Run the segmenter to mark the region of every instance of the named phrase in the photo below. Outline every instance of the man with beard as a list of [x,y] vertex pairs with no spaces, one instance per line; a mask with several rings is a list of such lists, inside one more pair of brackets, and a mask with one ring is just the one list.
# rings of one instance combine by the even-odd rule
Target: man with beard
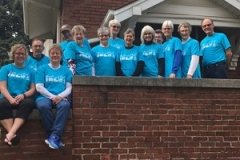
[[29,54],[27,60],[25,61],[25,65],[35,70],[36,72],[37,70],[37,68],[42,65],[47,64],[50,62],[49,57],[46,56],[42,53],[44,49],[43,42],[41,39],[33,39],[32,41],[31,50],[32,48],[32,53]]

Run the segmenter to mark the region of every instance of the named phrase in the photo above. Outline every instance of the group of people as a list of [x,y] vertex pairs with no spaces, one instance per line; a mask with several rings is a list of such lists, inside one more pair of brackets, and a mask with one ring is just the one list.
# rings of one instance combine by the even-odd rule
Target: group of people
[[[90,46],[85,36],[86,30],[82,25],[77,25],[72,28],[68,25],[62,28],[64,35],[72,35],[72,37],[61,43],[64,48],[64,56],[63,63],[67,65],[75,75],[92,76],[127,76],[154,77],[177,78],[227,78],[227,66],[230,62],[232,56],[230,43],[224,33],[214,33],[214,22],[210,19],[204,19],[201,23],[202,30],[206,33],[206,37],[200,43],[195,39],[191,38],[192,26],[187,22],[182,22],[178,27],[178,31],[181,37],[181,40],[173,35],[174,26],[172,21],[164,21],[161,29],[154,30],[151,26],[147,25],[142,28],[140,37],[141,41],[141,46],[134,45],[135,33],[133,29],[129,28],[124,32],[124,39],[117,37],[121,28],[121,24],[116,20],[111,20],[108,27],[100,27],[97,32],[100,44],[92,48]],[[200,57],[202,57],[202,71],[200,68]]]
[[[50,148],[57,149],[65,145],[61,140],[63,131],[67,118],[70,107],[69,95],[70,95],[72,88],[72,72],[65,66],[60,64],[62,59],[63,53],[59,44],[53,44],[49,50],[49,56],[45,56],[42,52],[44,50],[43,41],[39,39],[33,39],[31,47],[33,53],[28,55],[28,50],[26,46],[22,44],[17,44],[11,47],[10,56],[13,62],[2,67],[0,71],[0,88],[1,92],[0,99],[0,121],[7,132],[5,136],[5,143],[10,146],[16,146],[20,141],[20,136],[16,134],[18,130],[24,123],[28,119],[29,115],[35,107],[39,110],[44,127],[46,131],[46,137],[45,142]],[[52,108],[56,108],[56,115],[54,116],[52,112]],[[16,109],[16,115],[13,115],[12,110]]]
[[[129,28],[124,32],[124,40],[118,37],[121,25],[117,20],[111,20],[108,27],[101,27],[97,30],[97,34],[100,44],[92,48],[85,37],[86,29],[81,25],[76,25],[72,29],[70,25],[63,25],[61,29],[64,39],[60,44],[53,44],[49,51],[49,57],[42,54],[44,48],[43,41],[39,39],[34,39],[31,46],[32,52],[29,56],[28,51],[25,45],[17,44],[11,48],[10,57],[13,61],[13,63],[3,66],[0,71],[0,88],[1,92],[0,99],[0,120],[2,125],[7,131],[4,142],[10,146],[17,145],[20,141],[20,137],[17,132],[27,119],[34,107],[38,108],[40,112],[42,121],[46,131],[46,136],[45,143],[51,148],[58,149],[65,145],[61,140],[70,105],[69,95],[71,94],[72,86],[71,82],[73,75],[91,76],[129,76],[179,78],[201,78],[199,59],[202,55],[203,75],[204,78],[227,78],[227,65],[230,61],[232,56],[230,43],[224,33],[214,33],[214,22],[210,19],[205,19],[201,21],[201,26],[206,35],[200,44],[197,40],[190,37],[192,29],[191,25],[187,22],[182,22],[178,27],[178,31],[181,36],[181,40],[172,35],[174,28],[172,21],[164,21],[162,25],[162,29],[154,30],[151,26],[147,25],[142,28],[140,38],[142,43],[140,46],[134,45],[135,33],[133,29]],[[12,113],[13,108],[18,110],[15,118]],[[54,117],[51,110],[56,107],[56,114]]]

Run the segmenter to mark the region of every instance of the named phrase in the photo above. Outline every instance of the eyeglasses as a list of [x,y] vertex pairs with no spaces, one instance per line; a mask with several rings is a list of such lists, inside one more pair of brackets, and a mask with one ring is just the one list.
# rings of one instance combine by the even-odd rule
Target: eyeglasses
[[204,28],[209,27],[213,24],[211,23],[209,24],[208,24],[201,26]]
[[110,35],[99,35],[100,38],[107,37]]
[[37,48],[42,48],[44,46],[40,45],[35,45],[32,47]]
[[16,52],[15,55],[20,56],[20,55],[25,56],[26,54],[27,53]]
[[163,30],[171,30],[173,28],[163,28]]
[[117,26],[111,26],[114,28],[118,28],[119,29],[121,27]]

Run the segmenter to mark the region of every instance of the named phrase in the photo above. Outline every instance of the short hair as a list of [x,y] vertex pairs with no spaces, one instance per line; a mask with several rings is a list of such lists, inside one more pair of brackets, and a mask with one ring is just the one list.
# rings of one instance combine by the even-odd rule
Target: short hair
[[141,31],[141,37],[140,38],[142,43],[144,43],[144,33],[146,32],[150,32],[151,33],[153,37],[153,41],[155,42],[154,38],[155,36],[155,32],[153,28],[151,26],[147,25],[143,27]]
[[126,34],[130,34],[131,33],[135,38],[135,33],[133,29],[132,28],[128,28],[124,33],[124,37]]
[[72,35],[74,35],[77,31],[81,31],[85,34],[86,33],[86,29],[81,25],[75,25],[74,27],[73,25],[72,31]]
[[114,24],[119,25],[117,26],[121,27],[121,23],[115,19],[111,20],[110,19],[108,26],[109,27],[110,27]]
[[61,55],[63,55],[61,46],[58,44],[52,44],[50,47],[48,52],[49,52],[50,55],[51,50],[56,49],[60,51]]
[[108,27],[100,27],[97,31],[97,33],[98,37],[100,33],[108,33],[106,34],[110,35],[110,32]]
[[32,45],[35,41],[41,41],[42,43],[43,44],[44,44],[44,40],[43,39],[36,38],[32,39],[31,47]]
[[167,21],[164,21],[162,25],[162,29],[167,26],[170,26],[174,31],[174,26],[172,21],[169,20],[165,20]]
[[155,33],[159,33],[163,34],[162,30],[161,29],[157,29],[156,28]]
[[212,19],[208,18],[206,18],[201,21],[201,25],[202,25],[203,21],[208,19],[209,20],[210,20],[212,24],[214,23]]
[[180,29],[181,27],[188,28],[190,33],[191,33],[192,29],[192,25],[191,27],[190,23],[183,21],[185,22],[180,23],[178,27],[178,32],[180,32]]
[[70,32],[72,28],[69,24],[64,24],[63,26],[62,24],[61,30],[60,28],[61,32],[65,31],[69,31]]
[[25,50],[26,56],[27,58],[28,54],[28,50],[27,47],[23,44],[16,44],[12,46],[9,54],[9,59],[14,61],[15,54],[17,49],[19,49],[23,48]]

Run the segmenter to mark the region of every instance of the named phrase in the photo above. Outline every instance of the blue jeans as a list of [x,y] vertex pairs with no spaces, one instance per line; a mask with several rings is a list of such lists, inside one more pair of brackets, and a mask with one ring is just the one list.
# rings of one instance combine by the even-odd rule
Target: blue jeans
[[[44,98],[46,99],[42,99],[36,102],[36,106],[38,109],[41,115],[42,122],[46,130],[47,137],[51,136],[49,135],[54,135],[59,137],[61,140],[62,133],[68,116],[69,108],[70,110],[70,105],[69,101],[65,100],[60,101],[57,105],[54,105],[50,99]],[[55,107],[56,107],[56,113],[55,118],[52,112],[52,108]]]

